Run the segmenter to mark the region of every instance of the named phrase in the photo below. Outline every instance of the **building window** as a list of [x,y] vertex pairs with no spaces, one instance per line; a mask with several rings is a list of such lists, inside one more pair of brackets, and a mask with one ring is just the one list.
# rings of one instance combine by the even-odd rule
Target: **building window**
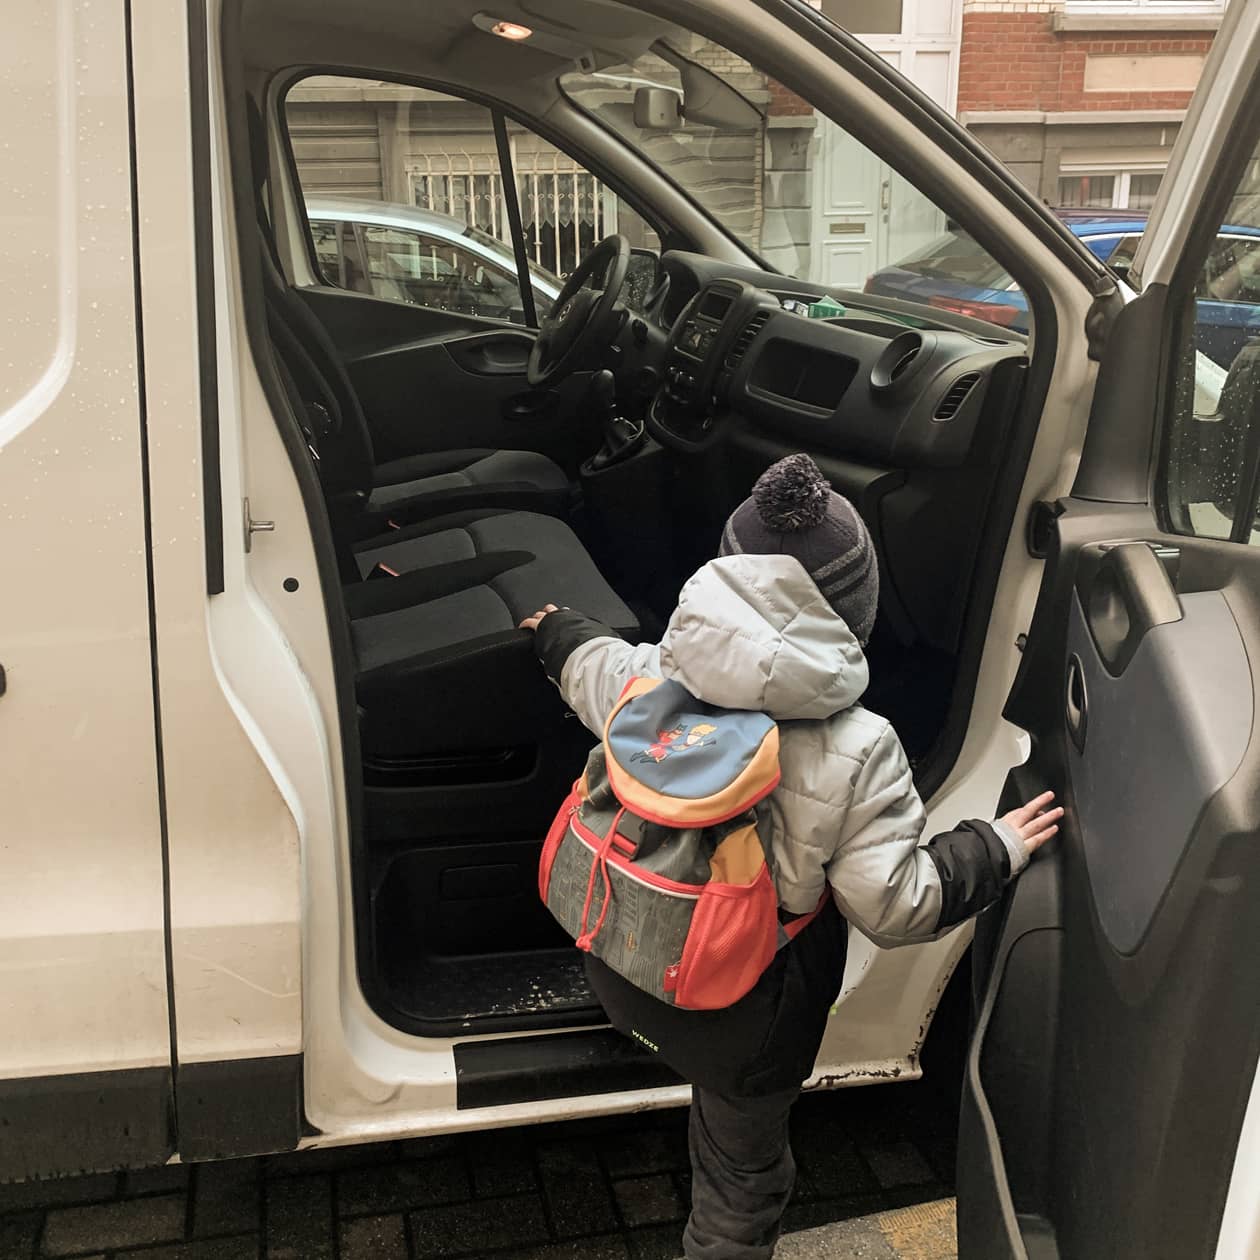
[[829,18],[853,34],[901,34],[903,21],[903,0],[821,0],[821,11]]
[[1070,12],[1085,14],[1110,14],[1138,12],[1152,16],[1163,13],[1176,14],[1219,14],[1224,12],[1228,0],[1066,0],[1065,8]]
[[1061,208],[1080,209],[1105,209],[1147,211],[1153,206],[1162,176],[1162,169],[1104,171],[1084,168],[1077,169],[1067,168],[1061,172],[1058,185],[1058,201]]

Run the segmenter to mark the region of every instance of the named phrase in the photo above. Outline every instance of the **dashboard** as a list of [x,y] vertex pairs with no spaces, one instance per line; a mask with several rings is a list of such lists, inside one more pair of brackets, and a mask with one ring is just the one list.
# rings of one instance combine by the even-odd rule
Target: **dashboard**
[[992,401],[1010,405],[1006,381],[1025,364],[1027,350],[1023,337],[966,318],[947,325],[909,304],[845,295],[835,316],[810,319],[809,305],[829,295],[823,288],[769,273],[738,269],[703,256],[672,251],[661,260],[669,282],[646,317],[667,333],[660,385],[649,407],[648,425],[660,442],[683,452],[704,450],[734,426],[749,426],[810,450],[898,468],[946,468],[964,465],[993,425],[985,420]]

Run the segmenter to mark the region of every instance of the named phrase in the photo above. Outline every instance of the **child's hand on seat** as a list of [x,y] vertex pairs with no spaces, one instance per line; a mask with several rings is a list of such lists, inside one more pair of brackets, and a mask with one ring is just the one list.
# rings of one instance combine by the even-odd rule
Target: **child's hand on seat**
[[519,628],[525,630],[536,631],[540,623],[544,617],[553,612],[559,611],[556,605],[548,603],[543,609],[537,612],[532,616],[525,619],[521,622]]
[[1029,852],[1034,852],[1058,832],[1058,822],[1064,814],[1063,807],[1049,808],[1055,797],[1053,791],[1046,791],[1033,800],[1003,816],[1001,820],[1017,833]]

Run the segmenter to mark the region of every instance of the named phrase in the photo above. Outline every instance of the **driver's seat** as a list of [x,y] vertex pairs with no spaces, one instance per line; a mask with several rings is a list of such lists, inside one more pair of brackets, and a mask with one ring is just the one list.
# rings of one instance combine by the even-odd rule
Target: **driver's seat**
[[377,533],[389,524],[404,525],[474,508],[526,511],[564,517],[568,512],[571,490],[562,468],[537,451],[466,449],[414,455],[377,465],[371,435],[355,389],[328,333],[296,292],[288,286],[264,248],[263,261],[269,329],[303,398],[317,400],[307,421],[318,435],[321,480],[327,494],[367,494],[354,513],[362,533]]
[[[558,516],[567,515],[571,488],[564,473],[552,460],[537,452],[472,448],[415,455],[376,465],[374,485],[368,500],[368,510],[416,521],[474,506],[522,510]],[[401,504],[401,510],[395,514],[394,505]]]

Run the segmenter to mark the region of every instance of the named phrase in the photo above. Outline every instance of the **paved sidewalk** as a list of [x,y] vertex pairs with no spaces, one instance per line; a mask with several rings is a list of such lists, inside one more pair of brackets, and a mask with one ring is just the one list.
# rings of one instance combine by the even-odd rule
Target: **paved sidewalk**
[[955,1204],[953,1199],[944,1199],[785,1236],[776,1252],[776,1260],[957,1260]]
[[[675,1260],[689,1191],[684,1112],[668,1112],[193,1166],[0,1187],[0,1260],[70,1257],[117,1260],[391,1260],[492,1256],[504,1260]],[[789,1258],[862,1256],[874,1260],[949,1260],[949,1250],[901,1250],[880,1222],[891,1209],[943,1199],[951,1193],[954,1119],[948,1096],[924,1081],[842,1091],[803,1098],[793,1125],[800,1177],[786,1229],[800,1232],[877,1213],[875,1222],[786,1239],[781,1254]]]

